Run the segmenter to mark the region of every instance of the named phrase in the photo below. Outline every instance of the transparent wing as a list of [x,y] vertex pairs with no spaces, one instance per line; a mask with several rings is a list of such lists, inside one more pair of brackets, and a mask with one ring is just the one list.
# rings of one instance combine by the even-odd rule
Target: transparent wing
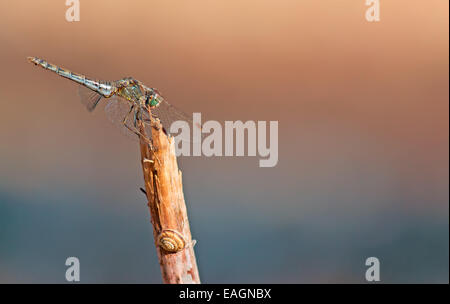
[[[201,125],[193,122],[192,117],[187,114],[181,110],[163,100],[158,106],[151,109],[152,116],[159,119],[166,133],[176,137],[177,135],[170,132],[170,128],[172,124],[176,121],[183,121],[187,123],[189,127],[190,136],[181,138],[182,141],[192,142],[196,142],[203,139],[206,134],[201,133],[202,129]],[[197,139],[193,139],[193,131],[195,128],[199,133],[201,138]],[[148,112],[145,110],[146,116],[144,116],[146,123],[148,118]]]
[[84,104],[88,111],[91,112],[93,111],[103,96],[92,90],[82,85],[79,85],[78,91],[82,104]]
[[139,137],[135,134],[139,132],[136,127],[135,120],[137,108],[131,109],[132,104],[126,100],[122,98],[117,96],[112,97],[107,99],[108,102],[104,109],[106,114],[111,123],[115,126],[120,130],[122,134],[135,141],[139,141]]
[[[105,112],[109,120],[124,134],[128,137],[136,141],[139,140],[138,134],[139,130],[137,126],[137,120],[140,119],[143,121],[145,127],[148,141],[151,140],[151,131],[152,120],[146,108],[136,105],[132,110],[132,103],[118,96],[114,96],[107,99],[108,103],[105,107]],[[181,137],[180,140],[187,142],[196,142],[199,140],[193,138],[193,129],[196,128],[200,135],[200,141],[207,135],[201,133],[201,125],[195,124],[189,116],[182,111],[166,102],[162,101],[159,106],[151,109],[151,112],[153,119],[159,119],[166,133],[175,136],[179,135],[170,132],[170,127],[174,121],[183,121],[187,123],[190,133],[188,137]]]

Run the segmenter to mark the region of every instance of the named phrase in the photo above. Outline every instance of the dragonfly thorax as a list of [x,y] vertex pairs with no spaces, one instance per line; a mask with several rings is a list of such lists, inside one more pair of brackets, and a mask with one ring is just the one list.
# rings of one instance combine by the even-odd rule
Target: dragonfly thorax
[[116,94],[126,99],[131,102],[137,103],[141,105],[150,106],[150,108],[157,107],[164,100],[159,91],[153,88],[149,88],[139,81],[131,77],[127,77],[120,80],[116,82],[116,87],[117,89]]
[[145,100],[146,95],[145,90],[141,84],[137,81],[131,78],[125,78],[116,82],[116,94],[126,99],[131,102],[138,103],[139,103],[144,100]]

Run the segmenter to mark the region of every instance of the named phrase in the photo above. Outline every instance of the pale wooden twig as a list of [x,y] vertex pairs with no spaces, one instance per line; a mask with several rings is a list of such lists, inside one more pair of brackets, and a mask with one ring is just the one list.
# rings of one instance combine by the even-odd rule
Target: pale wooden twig
[[163,282],[172,284],[195,283],[200,283],[194,250],[194,241],[192,240],[182,186],[182,175],[178,167],[175,151],[174,138],[165,134],[159,121],[155,121],[152,130],[152,148],[143,136],[147,136],[143,123],[139,121],[139,128],[142,135],[140,141],[141,159],[145,183],[145,187],[154,235],[155,243],[161,269]]

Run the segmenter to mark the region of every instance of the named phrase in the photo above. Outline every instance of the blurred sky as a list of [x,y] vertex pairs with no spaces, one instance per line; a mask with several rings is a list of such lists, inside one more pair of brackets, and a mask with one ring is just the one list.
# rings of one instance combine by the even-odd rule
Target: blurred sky
[[138,146],[111,126],[101,109],[89,114],[78,101],[75,84],[27,63],[26,56],[36,56],[91,77],[112,81],[130,75],[161,91],[167,100],[187,112],[201,112],[205,120],[279,120],[279,162],[275,168],[259,168],[257,157],[181,157],[178,162],[183,172],[185,193],[202,281],[209,283],[248,283],[364,282],[365,259],[371,255],[380,258],[382,282],[448,282],[449,126],[448,1],[381,1],[381,22],[371,24],[364,19],[366,7],[364,0],[153,1],[81,0],[81,22],[65,21],[65,0],[40,1],[3,1],[0,13],[0,106],[0,283],[65,282],[65,259],[71,255],[81,258],[81,282],[161,282],[145,198],[138,190],[143,183]]

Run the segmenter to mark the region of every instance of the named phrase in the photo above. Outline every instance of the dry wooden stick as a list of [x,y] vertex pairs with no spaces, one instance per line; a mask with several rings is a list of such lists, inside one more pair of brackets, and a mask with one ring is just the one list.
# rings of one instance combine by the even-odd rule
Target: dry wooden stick
[[155,125],[152,128],[152,148],[144,137],[148,137],[141,121],[139,125],[141,134],[140,141],[141,159],[145,183],[145,187],[152,223],[155,243],[164,283],[177,284],[200,283],[194,250],[194,241],[192,240],[182,186],[182,174],[178,168],[175,150],[174,138],[165,134],[159,121],[155,121]]

